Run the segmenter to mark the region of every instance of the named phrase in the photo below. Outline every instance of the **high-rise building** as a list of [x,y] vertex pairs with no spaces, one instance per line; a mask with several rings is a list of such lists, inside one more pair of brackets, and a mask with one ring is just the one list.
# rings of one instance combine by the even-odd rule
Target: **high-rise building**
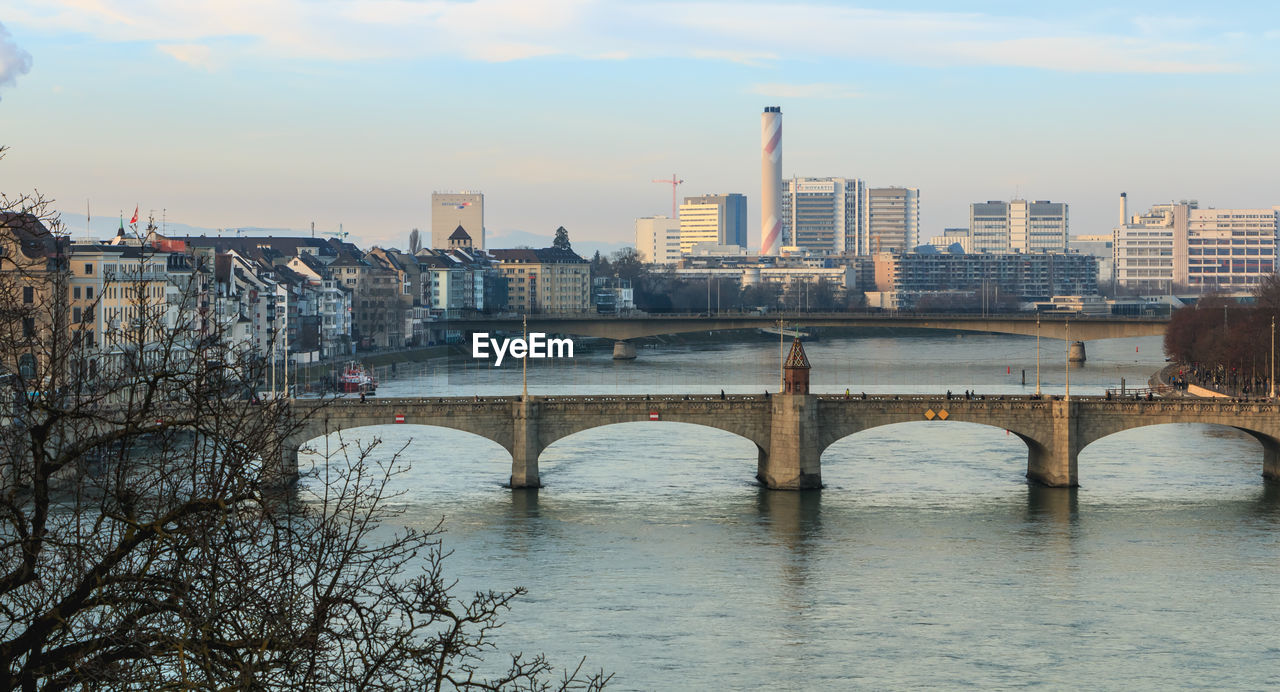
[[449,249],[448,239],[459,226],[463,227],[472,240],[474,246],[479,249],[485,249],[484,208],[483,194],[464,191],[459,193],[432,192],[431,232],[431,247],[435,249]]
[[1185,200],[1175,203],[1154,205],[1145,214],[1135,215],[1114,229],[1112,239],[1115,284],[1144,293],[1163,293],[1181,290],[1196,292],[1249,290],[1265,276],[1276,272],[1277,235],[1280,224],[1280,207],[1247,209],[1199,209],[1196,200]]
[[679,209],[679,243],[681,253],[688,253],[694,245],[705,243],[720,245],[731,245],[746,246],[746,197],[738,193],[727,193],[685,198]]
[[636,219],[636,249],[643,262],[661,264],[677,262],[680,258],[680,221],[664,216],[655,217],[644,217]]
[[918,188],[894,187],[870,188],[867,192],[868,221],[866,226],[867,238],[859,244],[873,253],[879,251],[890,251],[900,253],[911,252],[919,243],[919,192]]
[[796,177],[784,182],[782,192],[783,237],[788,246],[815,252],[866,254],[865,239],[867,188],[861,179],[832,177],[822,178]]
[[1045,200],[1031,201],[1016,199],[1009,202],[995,201],[971,204],[970,231],[973,252],[1065,252],[1067,248],[1069,224],[1067,203],[1055,203]]

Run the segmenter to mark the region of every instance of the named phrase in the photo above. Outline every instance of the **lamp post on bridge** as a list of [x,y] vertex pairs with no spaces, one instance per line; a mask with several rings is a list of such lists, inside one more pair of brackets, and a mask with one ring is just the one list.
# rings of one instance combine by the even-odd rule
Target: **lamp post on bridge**
[[1036,397],[1039,398],[1041,394],[1041,376],[1040,367],[1041,363],[1040,354],[1040,316],[1038,312],[1037,315],[1036,348]]
[[1271,321],[1271,347],[1269,355],[1269,381],[1270,383],[1268,397],[1273,400],[1276,396],[1275,379],[1275,316],[1273,315]]
[[1066,356],[1065,383],[1065,390],[1064,401],[1069,401],[1069,383],[1071,342],[1069,332],[1069,318],[1064,320],[1066,345]]
[[784,322],[780,319],[778,324],[780,343],[780,380],[779,393],[781,394],[785,388],[785,368],[786,356],[784,339],[785,335],[783,326]]

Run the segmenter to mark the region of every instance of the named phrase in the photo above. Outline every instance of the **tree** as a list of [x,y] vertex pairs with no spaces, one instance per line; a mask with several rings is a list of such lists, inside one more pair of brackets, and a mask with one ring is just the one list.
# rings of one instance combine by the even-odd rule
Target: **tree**
[[555,232],[555,235],[552,246],[557,249],[564,250],[571,250],[571,247],[568,232],[563,226],[559,226]]
[[[444,574],[438,530],[403,529],[386,539],[384,526],[395,523],[389,484],[402,468],[396,457],[379,463],[371,453],[376,445],[339,444],[293,484],[282,443],[302,424],[285,398],[258,402],[240,393],[258,389],[268,378],[268,362],[225,329],[211,267],[193,261],[190,270],[156,275],[143,268],[156,251],[142,244],[121,250],[114,275],[72,266],[68,240],[40,197],[0,198],[0,312],[0,360],[5,388],[0,423],[0,689],[33,689],[170,687],[184,689],[598,689],[609,677],[572,670],[555,679],[545,658],[513,656],[504,666],[483,661],[501,617],[523,589],[458,598]],[[111,288],[88,299],[72,291],[88,274]],[[162,258],[169,270],[181,263],[171,256]]]
[[632,247],[625,247],[611,254],[610,263],[614,272],[618,278],[635,282],[643,279],[648,273],[648,268],[642,260],[637,250]]
[[409,237],[409,254],[415,255],[422,249],[421,238],[419,229],[415,228],[411,230]]

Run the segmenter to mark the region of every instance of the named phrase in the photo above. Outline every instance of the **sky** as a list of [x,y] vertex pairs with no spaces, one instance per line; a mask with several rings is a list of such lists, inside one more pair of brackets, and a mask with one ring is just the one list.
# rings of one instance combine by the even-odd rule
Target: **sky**
[[671,185],[652,181],[678,175],[680,196],[740,191],[748,196],[750,240],[759,242],[760,114],[763,106],[782,106],[784,175],[859,177],[872,186],[905,185],[921,189],[921,241],[967,223],[970,202],[1020,197],[1068,202],[1072,234],[1107,233],[1118,219],[1118,193],[1128,191],[1131,211],[1187,197],[1218,208],[1278,206],[1280,4],[1267,2],[840,2],[600,0],[8,0],[0,10],[0,144],[11,148],[0,166],[0,193],[40,192],[55,199],[74,231],[89,206],[97,225],[140,211],[198,228],[344,229],[359,245],[406,245],[410,228],[430,229],[431,191],[483,191],[488,235],[551,235],[563,224],[575,240],[634,242],[634,218],[670,213]]

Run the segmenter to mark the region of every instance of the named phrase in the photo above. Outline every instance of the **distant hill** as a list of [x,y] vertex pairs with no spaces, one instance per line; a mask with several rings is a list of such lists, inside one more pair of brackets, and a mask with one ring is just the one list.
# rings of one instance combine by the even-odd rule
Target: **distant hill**
[[[520,230],[510,230],[503,232],[489,232],[486,245],[491,248],[512,248],[522,246],[541,248],[552,246],[553,234],[532,233]],[[631,247],[634,243],[597,241],[575,238],[571,231],[570,238],[573,250],[589,260],[597,250],[605,256],[625,247]],[[222,229],[220,234],[234,237],[238,229],[242,235],[256,235],[305,236],[310,235],[310,229],[273,228],[249,226]],[[102,216],[95,215],[89,229],[90,236],[103,240],[115,235],[122,222],[118,215]],[[170,221],[165,223],[165,234],[175,236],[219,235],[219,229],[203,227]],[[61,216],[66,228],[76,240],[85,236],[85,214],[62,211]],[[145,219],[140,219],[139,229],[145,228]],[[128,231],[127,216],[124,220]],[[157,218],[157,226],[162,222]]]
[[[104,239],[115,235],[120,227],[122,220],[119,215],[105,216],[95,215],[89,227],[89,233],[92,237]],[[215,228],[200,227],[172,221],[163,222],[163,234],[175,236],[217,235],[220,231]],[[61,211],[60,215],[65,226],[75,240],[85,236],[86,214]],[[309,235],[311,230],[243,226],[238,228],[242,235],[286,235],[290,236]],[[221,234],[232,236],[236,234],[237,228],[221,229]],[[127,232],[129,229],[128,218],[133,212],[127,212],[123,222]],[[146,219],[141,217],[138,224],[139,231],[145,228]],[[162,224],[162,219],[156,219],[157,227]]]

